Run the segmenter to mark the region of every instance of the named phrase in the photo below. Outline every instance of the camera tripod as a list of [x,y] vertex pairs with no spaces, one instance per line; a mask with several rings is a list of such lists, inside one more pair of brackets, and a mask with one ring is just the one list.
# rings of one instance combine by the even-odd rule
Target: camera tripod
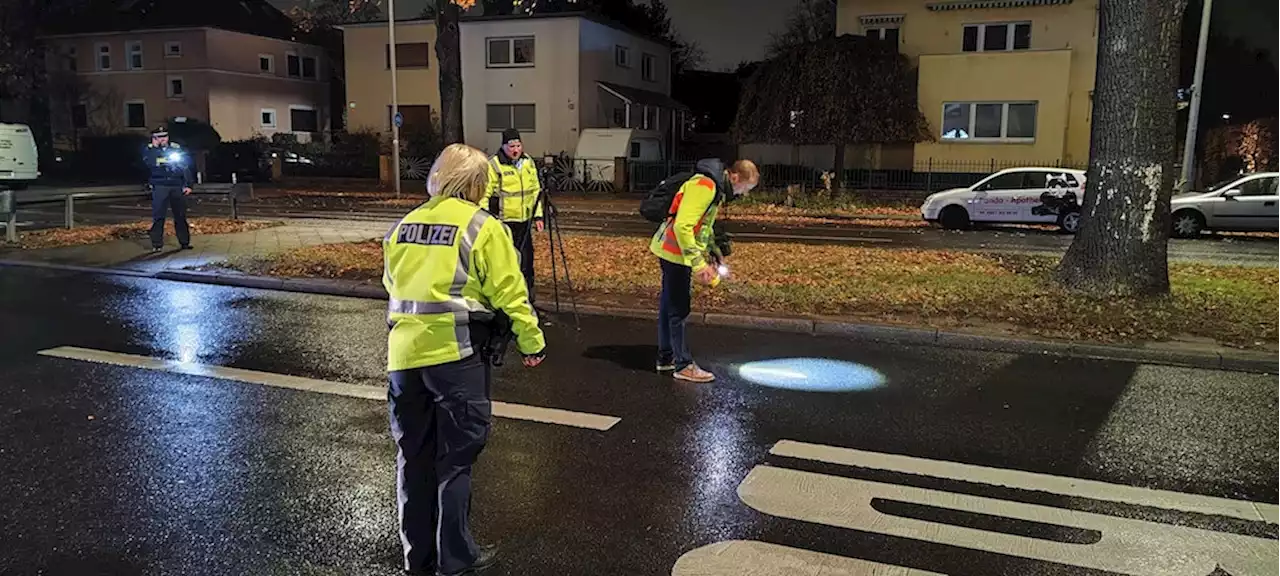
[[[579,316],[574,287],[572,283],[570,269],[564,249],[563,236],[558,221],[557,208],[551,200],[545,177],[549,168],[544,166],[539,172],[540,189],[534,205],[534,214],[542,211],[545,230],[547,234],[549,252],[552,270],[553,297],[555,305],[555,312],[560,313],[562,309],[559,286],[559,277],[562,268],[569,302],[573,312],[575,328],[580,330]],[[531,221],[522,238],[515,239],[515,245],[518,253],[527,245],[532,246],[535,227]]]

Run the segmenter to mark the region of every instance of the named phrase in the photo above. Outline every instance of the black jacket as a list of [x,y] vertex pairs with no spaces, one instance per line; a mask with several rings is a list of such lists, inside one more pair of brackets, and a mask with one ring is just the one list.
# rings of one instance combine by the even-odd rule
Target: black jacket
[[172,186],[191,187],[194,182],[192,164],[195,160],[188,154],[186,149],[172,143],[164,147],[147,146],[144,152],[143,160],[149,174],[148,183],[154,186]]

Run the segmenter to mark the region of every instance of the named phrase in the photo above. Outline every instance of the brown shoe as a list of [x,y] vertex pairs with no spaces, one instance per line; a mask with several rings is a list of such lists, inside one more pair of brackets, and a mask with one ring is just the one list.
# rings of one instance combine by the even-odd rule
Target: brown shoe
[[702,369],[697,364],[690,364],[684,368],[673,373],[673,377],[678,380],[686,381],[696,383],[708,383],[712,382],[716,379],[715,375]]

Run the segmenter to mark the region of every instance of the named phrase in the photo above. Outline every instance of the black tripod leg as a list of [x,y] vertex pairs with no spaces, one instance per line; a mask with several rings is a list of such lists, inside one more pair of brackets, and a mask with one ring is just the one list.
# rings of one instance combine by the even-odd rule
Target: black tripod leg
[[573,286],[566,254],[563,243],[563,235],[557,224],[552,230],[556,240],[559,244],[559,251],[566,277],[566,284],[572,309],[574,314],[575,326],[580,330],[580,321],[578,313],[578,308],[576,304],[576,297],[575,290]]

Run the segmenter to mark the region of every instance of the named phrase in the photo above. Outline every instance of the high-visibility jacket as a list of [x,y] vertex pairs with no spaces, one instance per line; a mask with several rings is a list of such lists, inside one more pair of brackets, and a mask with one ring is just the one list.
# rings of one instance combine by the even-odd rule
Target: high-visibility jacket
[[545,345],[544,336],[534,316],[509,229],[475,204],[456,198],[437,196],[404,217],[384,238],[384,285],[390,296],[388,307],[389,338],[388,371],[395,371],[435,365],[461,360],[477,353],[484,343],[471,341],[469,322],[470,313],[501,310],[510,317],[518,348],[524,354],[540,353]]
[[536,164],[532,158],[524,155],[510,163],[500,152],[489,159],[489,187],[484,198],[480,201],[480,206],[488,209],[505,222],[525,222],[535,218],[543,218],[542,206],[536,203],[540,188]]
[[713,226],[723,200],[723,196],[717,196],[717,182],[702,174],[696,174],[683,184],[673,197],[672,205],[675,216],[664,221],[653,236],[650,247],[652,253],[667,261],[688,266],[696,272],[707,265],[706,255],[709,245],[713,245]]

